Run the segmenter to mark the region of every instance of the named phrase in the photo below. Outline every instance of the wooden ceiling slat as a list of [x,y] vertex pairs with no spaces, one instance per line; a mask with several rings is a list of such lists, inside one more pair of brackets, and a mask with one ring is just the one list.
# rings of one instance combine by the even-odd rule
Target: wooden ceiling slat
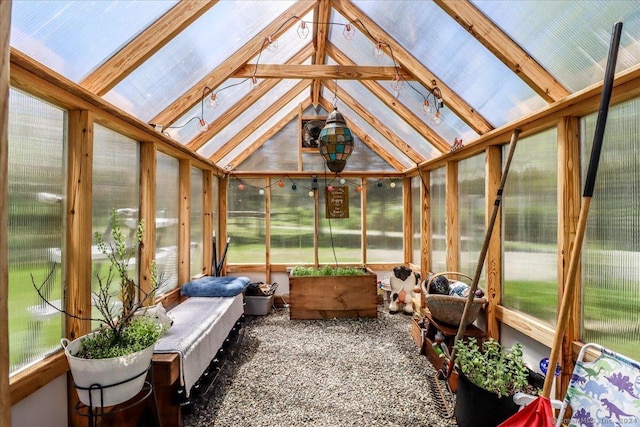
[[181,1],[101,65],[79,84],[90,91],[102,96],[114,87],[140,65],[164,46],[172,39],[216,4],[218,0],[195,0],[191,1]]
[[[260,83],[256,89],[251,91],[243,98],[227,110],[216,120],[208,125],[208,130],[199,134],[185,146],[195,151],[201,148],[204,144],[238,117],[244,111],[280,82],[282,79],[266,79]],[[300,63],[307,59],[312,53],[312,46],[309,44],[288,61],[294,63]]]
[[[314,27],[314,38],[315,54],[312,61],[312,65],[324,65],[326,60],[325,49],[328,36],[328,23],[330,19],[330,0],[321,0],[315,11],[315,20],[317,23]],[[314,79],[311,86],[311,102],[314,107],[318,105],[320,95],[321,83],[318,79]]]
[[[395,67],[370,66],[346,65],[295,65],[261,64],[246,64],[233,74],[233,78],[243,78],[250,77],[254,75],[258,78],[302,78],[342,80],[392,80],[397,74]],[[413,80],[413,76],[401,69],[399,75],[406,80]]]
[[215,152],[210,158],[216,164],[219,162],[257,129],[284,107],[299,94],[310,85],[310,80],[302,80],[266,109],[250,123],[249,123],[238,133]]
[[454,111],[460,118],[479,134],[484,134],[493,129],[492,125],[473,108],[469,105],[450,88],[443,83],[440,79],[415,58],[365,14],[348,0],[332,0],[332,6],[347,19],[354,22],[363,34],[368,37],[367,33],[357,20],[359,20],[374,37],[389,44],[393,50],[394,57],[400,66],[408,71],[420,84],[429,89],[433,89],[435,83],[441,91],[447,107]]
[[[338,98],[346,104],[357,114],[379,132],[408,157],[417,163],[423,161],[425,158],[411,147],[405,141],[392,131],[366,108],[350,95],[344,91],[340,91]],[[323,84],[330,92],[335,93],[336,91],[336,83],[326,79]],[[327,111],[333,111],[332,107]]]
[[513,71],[535,91],[549,103],[557,101],[569,95],[569,91],[562,85],[545,69],[513,40],[471,3],[467,1],[451,0],[433,0],[440,7],[499,59]]
[[[392,155],[377,142],[374,140],[365,132],[354,123],[345,117],[348,126],[353,133],[373,151],[390,165],[398,171],[402,171],[405,167],[396,157]],[[327,111],[333,111],[333,105],[325,98],[321,96],[320,103]]]
[[[391,109],[401,117],[415,130],[431,143],[435,148],[441,152],[445,152],[450,150],[451,146],[438,134],[434,130],[428,126],[409,109],[400,102],[379,84],[373,81],[361,81],[362,84]],[[339,63],[344,64],[352,64],[351,60],[342,52],[330,43],[327,47],[327,53]]]
[[289,18],[303,16],[314,7],[315,2],[296,2],[286,11],[268,25],[234,54],[189,89],[164,110],[154,117],[150,122],[164,126],[168,126],[200,101],[202,96],[202,91],[204,87],[216,88],[240,68],[259,53],[266,38],[270,36],[279,37],[298,21]]

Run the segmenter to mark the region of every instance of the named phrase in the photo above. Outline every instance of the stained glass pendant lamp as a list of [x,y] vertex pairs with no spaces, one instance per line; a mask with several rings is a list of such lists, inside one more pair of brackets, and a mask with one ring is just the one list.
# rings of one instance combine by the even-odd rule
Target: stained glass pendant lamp
[[351,130],[347,127],[346,122],[342,114],[334,106],[334,110],[328,117],[324,127],[321,131],[319,137],[319,149],[320,153],[326,162],[328,168],[335,173],[339,173],[346,167],[346,162],[353,150],[354,142]]

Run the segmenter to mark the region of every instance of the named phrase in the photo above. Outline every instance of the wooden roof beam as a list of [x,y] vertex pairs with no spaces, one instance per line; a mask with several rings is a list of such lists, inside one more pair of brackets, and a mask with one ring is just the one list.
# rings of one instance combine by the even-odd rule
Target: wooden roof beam
[[[346,117],[345,118],[348,126],[351,131],[374,152],[398,171],[402,171],[405,169],[405,165],[399,161],[396,157],[392,155],[377,142],[375,141],[365,132]],[[333,111],[333,104],[327,100],[322,96],[320,100],[320,105],[328,111]]]
[[[375,81],[361,81],[360,83],[373,93],[379,99],[397,114],[415,130],[431,143],[435,148],[441,152],[448,152],[452,147],[437,133],[433,129],[427,125],[408,108]],[[327,47],[328,55],[335,59],[337,63],[348,65],[352,64],[351,60],[342,52],[330,43]]]
[[102,64],[83,80],[80,85],[86,89],[100,96],[104,95],[181,32],[216,4],[219,0],[193,0],[178,3]]
[[228,141],[213,154],[209,158],[216,164],[219,162],[257,129],[284,107],[310,85],[310,80],[302,80],[278,99],[266,109],[232,138]]
[[[245,96],[228,109],[216,120],[209,124],[206,131],[200,133],[185,146],[196,151],[206,144],[209,140],[244,112],[248,108],[279,83],[282,79],[266,79],[260,83],[256,89],[251,91]],[[304,48],[291,58],[289,62],[294,64],[304,62],[312,53],[312,48],[311,44],[307,44]]]
[[434,74],[416,59],[387,33],[357,7],[348,0],[332,0],[332,6],[346,18],[358,26],[364,36],[369,36],[362,26],[363,24],[376,40],[382,40],[391,46],[395,58],[399,66],[407,70],[420,84],[432,90],[436,84],[441,91],[446,105],[454,112],[477,133],[484,134],[493,129],[493,126],[472,107],[447,86]]
[[[406,155],[410,159],[416,163],[422,162],[425,158],[411,147],[405,141],[392,131],[376,117],[366,108],[345,91],[341,91],[339,97],[341,101],[348,105],[352,110],[389,140],[392,144]],[[327,79],[323,84],[331,93],[336,93],[336,83]],[[333,111],[332,105],[328,111]]]
[[451,0],[434,0],[436,4],[455,20],[474,37],[532,88],[538,94],[550,103],[564,98],[571,93],[562,85],[545,69],[513,40],[469,1]]
[[263,46],[265,39],[271,36],[277,38],[299,21],[289,18],[303,16],[313,8],[316,3],[296,2],[288,9],[268,25],[235,53],[204,77],[170,105],[149,121],[153,123],[168,126],[200,101],[202,96],[202,91],[204,87],[216,88],[235,72],[259,53]]
[[[397,74],[395,67],[372,66],[344,65],[289,65],[267,64],[258,64],[257,69],[255,64],[245,64],[233,74],[233,78],[247,78],[255,75],[258,78],[277,78],[282,79],[286,78],[301,79],[311,78],[317,80],[331,79],[334,80],[392,80]],[[406,80],[414,80],[412,75],[400,69],[399,75]]]
[[[314,20],[317,24],[314,27],[314,35],[313,39],[315,48],[315,53],[311,63],[314,65],[324,65],[326,61],[325,47],[327,42],[328,34],[328,23],[330,19],[330,0],[320,0],[319,4],[314,12]],[[321,82],[317,79],[313,79],[311,86],[311,102],[315,109],[317,108],[320,97]]]

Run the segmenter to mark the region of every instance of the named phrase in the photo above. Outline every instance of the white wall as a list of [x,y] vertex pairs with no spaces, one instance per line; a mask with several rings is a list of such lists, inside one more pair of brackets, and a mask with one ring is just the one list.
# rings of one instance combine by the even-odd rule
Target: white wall
[[67,412],[67,376],[64,374],[16,404],[12,406],[11,415],[12,427],[38,426],[55,427],[65,427],[68,425]]

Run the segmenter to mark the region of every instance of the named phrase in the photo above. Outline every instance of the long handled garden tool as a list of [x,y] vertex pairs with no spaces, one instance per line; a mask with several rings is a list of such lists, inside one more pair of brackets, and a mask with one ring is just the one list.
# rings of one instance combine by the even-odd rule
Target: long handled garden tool
[[[455,340],[457,341],[463,339],[465,330],[467,326],[469,314],[478,285],[481,274],[496,220],[502,199],[502,195],[510,166],[515,150],[520,132],[520,129],[514,130],[510,141],[508,153],[505,165],[502,174],[499,186],[490,219],[488,223],[483,245],[479,255],[479,259],[469,293]],[[451,375],[455,361],[456,351],[454,347],[451,354],[446,374],[447,378]]]
[[500,425],[500,427],[544,427],[553,425],[549,420],[549,416],[533,418],[541,413],[551,413],[549,397],[553,383],[555,368],[557,364],[571,305],[573,302],[575,290],[575,279],[585,232],[590,204],[594,188],[608,113],[622,28],[622,22],[617,22],[613,28],[602,92],[591,153],[577,226],[576,235],[571,252],[569,266],[564,286],[564,290],[553,343],[543,389],[540,397]]

